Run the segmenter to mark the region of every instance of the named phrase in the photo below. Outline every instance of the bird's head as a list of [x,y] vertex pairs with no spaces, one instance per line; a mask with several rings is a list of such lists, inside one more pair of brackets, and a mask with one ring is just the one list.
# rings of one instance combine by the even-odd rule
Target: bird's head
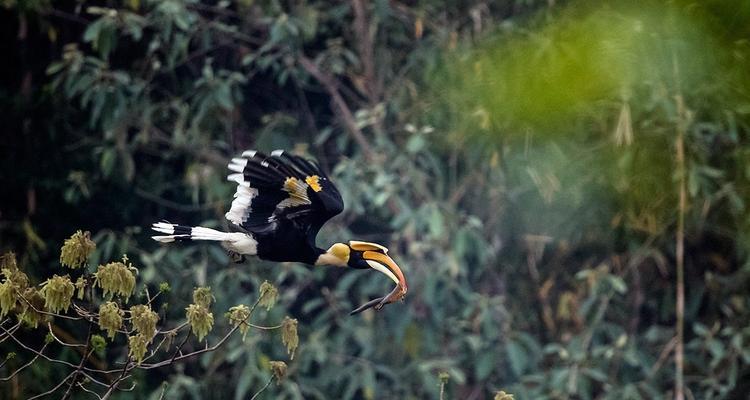
[[380,244],[358,241],[350,241],[346,244],[342,243],[334,243],[319,259],[317,264],[324,264],[362,269],[372,268],[388,276],[397,286],[387,295],[373,300],[354,310],[352,315],[373,307],[380,310],[384,305],[400,300],[406,295],[408,288],[406,280],[400,268],[388,254],[388,249]]

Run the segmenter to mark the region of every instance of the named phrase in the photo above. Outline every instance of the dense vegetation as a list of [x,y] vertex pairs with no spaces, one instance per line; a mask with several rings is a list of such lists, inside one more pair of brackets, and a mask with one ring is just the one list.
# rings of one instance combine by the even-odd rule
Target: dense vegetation
[[[486,1],[229,1],[165,0],[91,1],[5,0],[0,11],[4,67],[0,97],[4,118],[0,150],[0,251],[14,251],[32,286],[68,272],[60,263],[60,245],[77,230],[91,231],[96,248],[88,258],[88,273],[126,256],[139,271],[133,302],[141,304],[170,284],[153,304],[165,329],[180,324],[195,287],[213,287],[215,322],[205,341],[215,344],[234,323],[222,314],[238,304],[253,305],[264,279],[279,287],[277,307],[259,310],[256,322],[272,325],[289,315],[299,321],[299,344],[293,360],[273,336],[254,329],[191,361],[135,373],[133,391],[119,396],[182,398],[249,398],[270,381],[272,359],[288,362],[287,378],[262,393],[268,398],[405,399],[444,398],[489,399],[501,388],[519,399],[574,399],[743,398],[750,389],[750,47],[750,3],[743,1],[642,1],[635,6],[528,0]],[[225,164],[237,151],[287,149],[318,159],[331,174],[346,201],[346,211],[323,228],[318,245],[357,238],[386,244],[407,275],[411,287],[405,302],[350,318],[347,312],[365,300],[385,293],[388,283],[375,273],[248,261],[235,265],[217,245],[157,246],[145,228],[159,219],[222,228],[234,188],[225,179]],[[0,386],[1,398],[25,398],[51,389],[71,372],[40,360]],[[7,377],[34,357],[0,333],[0,359],[15,352],[0,368],[0,378]],[[102,367],[115,367],[128,358],[127,338],[117,336],[96,354]],[[87,339],[88,325],[56,317],[53,329],[75,343]],[[49,329],[23,326],[16,335],[39,349]],[[77,366],[80,354],[51,341],[51,352]],[[83,301],[99,307],[103,293],[93,293]],[[204,344],[192,337],[184,351],[200,349]],[[4,329],[17,321],[12,312],[0,324]]]

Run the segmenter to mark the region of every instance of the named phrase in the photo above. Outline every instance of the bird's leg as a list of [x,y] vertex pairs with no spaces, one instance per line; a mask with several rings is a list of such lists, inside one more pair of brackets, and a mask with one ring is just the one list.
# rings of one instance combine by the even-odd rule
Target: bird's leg
[[245,260],[245,256],[242,254],[229,250],[228,249],[228,254],[231,260],[235,263],[243,263]]
[[383,299],[385,299],[385,295],[384,297],[380,297],[369,301],[367,303],[363,304],[351,312],[350,311],[350,315],[354,315],[362,312],[368,309],[375,307],[377,311],[378,310],[379,310],[383,307],[380,304]]
[[399,284],[387,295],[371,300],[352,311],[349,315],[354,315],[371,308],[373,308],[376,310],[380,310],[387,304],[403,299],[404,293],[403,287]]

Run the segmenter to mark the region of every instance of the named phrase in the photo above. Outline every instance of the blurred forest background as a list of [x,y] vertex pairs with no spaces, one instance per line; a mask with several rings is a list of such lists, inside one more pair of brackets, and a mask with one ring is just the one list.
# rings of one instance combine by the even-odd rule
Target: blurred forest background
[[[184,321],[184,301],[197,285],[214,288],[216,324],[207,341],[215,342],[230,323],[222,313],[238,303],[253,304],[259,284],[267,279],[279,287],[279,304],[256,319],[275,322],[288,315],[299,320],[299,347],[292,361],[272,336],[255,330],[191,361],[136,374],[134,391],[119,398],[248,398],[269,380],[269,359],[285,359],[289,377],[261,395],[273,399],[438,399],[441,372],[446,372],[445,399],[490,399],[498,389],[528,399],[747,399],[750,383],[750,2],[740,0],[601,2],[537,0],[477,1],[134,0],[120,1],[1,0],[0,4],[2,136],[0,140],[0,251],[13,251],[34,285],[65,271],[59,264],[59,246],[78,229],[90,231],[98,247],[89,260],[89,270],[127,254],[139,271],[136,293],[168,281],[172,292],[159,297],[160,324],[172,326]],[[235,186],[225,181],[227,161],[249,148],[290,150],[318,159],[341,190],[347,209],[320,232],[319,246],[356,238],[385,244],[405,272],[411,286],[405,302],[349,318],[349,309],[390,289],[388,281],[375,273],[260,262],[231,263],[224,251],[209,244],[157,246],[146,227],[159,219],[222,228]],[[0,398],[23,398],[49,390],[69,373],[61,367],[41,360],[0,386]],[[0,359],[17,352],[0,369],[3,378],[34,356],[7,340],[0,343]],[[127,343],[121,337],[108,345],[102,360],[110,366],[125,359]],[[86,338],[87,326],[56,318],[55,326],[80,342]],[[47,328],[18,330],[28,343],[42,343]],[[51,351],[77,365],[80,355],[53,343]]]

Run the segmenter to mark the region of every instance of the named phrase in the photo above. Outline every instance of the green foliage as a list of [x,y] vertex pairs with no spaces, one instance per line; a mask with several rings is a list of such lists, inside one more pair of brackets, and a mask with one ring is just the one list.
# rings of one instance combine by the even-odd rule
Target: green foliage
[[112,262],[105,265],[100,265],[95,275],[95,285],[102,289],[104,297],[108,296],[119,295],[127,300],[133,292],[135,287],[135,268],[128,261],[125,256],[122,262]]
[[197,304],[190,304],[186,309],[186,317],[192,331],[197,337],[200,342],[206,337],[213,327],[214,323],[213,314],[204,306]]
[[96,245],[90,238],[90,231],[83,232],[79,230],[68,239],[66,239],[61,249],[60,259],[60,263],[68,268],[75,269],[82,267],[86,262],[89,256],[95,249]]
[[4,317],[12,309],[13,309],[16,303],[16,293],[15,289],[10,281],[6,279],[0,286],[0,317]]
[[226,316],[230,321],[231,325],[236,327],[239,326],[239,330],[243,336],[243,342],[249,327],[247,320],[250,315],[250,308],[244,305],[238,305],[230,308],[228,313],[227,311]]
[[494,399],[495,400],[514,400],[514,396],[511,394],[509,394],[504,391],[499,391],[495,394]]
[[27,275],[19,270],[17,266],[16,257],[14,253],[10,252],[0,256],[0,272],[3,277],[3,281],[0,285],[0,318],[2,318],[15,308],[18,298],[18,293],[22,293],[28,288],[28,279]]
[[139,364],[142,362],[148,348],[148,344],[150,341],[149,337],[138,332],[138,334],[134,335],[128,337],[128,355],[131,357]]
[[186,317],[192,331],[197,337],[199,341],[203,340],[213,327],[214,323],[213,313],[208,310],[213,300],[213,296],[209,287],[198,287],[193,292],[193,303],[186,308]]
[[62,310],[67,311],[70,306],[74,291],[74,285],[68,276],[62,276],[54,275],[53,277],[44,282],[42,287],[39,293],[45,298],[45,308],[51,312],[56,313]]
[[90,342],[91,347],[93,350],[99,354],[103,354],[103,353],[106,348],[106,341],[102,336],[98,335],[92,335]]
[[213,296],[210,287],[198,287],[193,292],[193,303],[202,307],[208,309],[213,301]]
[[24,322],[28,327],[36,329],[40,323],[46,322],[49,318],[45,313],[44,315],[46,300],[39,291],[32,287],[25,290],[22,294],[23,299],[20,303],[20,320]]
[[106,330],[109,338],[113,339],[118,330],[120,330],[122,326],[124,313],[115,302],[110,301],[102,304],[99,308],[99,326],[101,330]]
[[287,352],[290,355],[290,359],[294,360],[294,355],[296,350],[299,345],[299,340],[298,333],[297,329],[298,321],[287,316],[283,320],[281,328],[281,335],[282,343],[286,346]]
[[283,361],[270,361],[269,364],[274,377],[277,381],[277,385],[280,384],[286,375],[287,371],[287,364]]
[[260,296],[258,305],[266,308],[267,311],[271,309],[275,304],[277,300],[278,296],[278,289],[269,282],[265,280],[261,285],[259,289]]
[[148,340],[149,344],[156,333],[156,325],[159,319],[158,314],[152,310],[148,305],[135,305],[130,308],[130,319],[132,325],[138,333]]
[[165,282],[161,282],[159,285],[159,292],[166,294],[168,294],[171,290],[169,283]]

